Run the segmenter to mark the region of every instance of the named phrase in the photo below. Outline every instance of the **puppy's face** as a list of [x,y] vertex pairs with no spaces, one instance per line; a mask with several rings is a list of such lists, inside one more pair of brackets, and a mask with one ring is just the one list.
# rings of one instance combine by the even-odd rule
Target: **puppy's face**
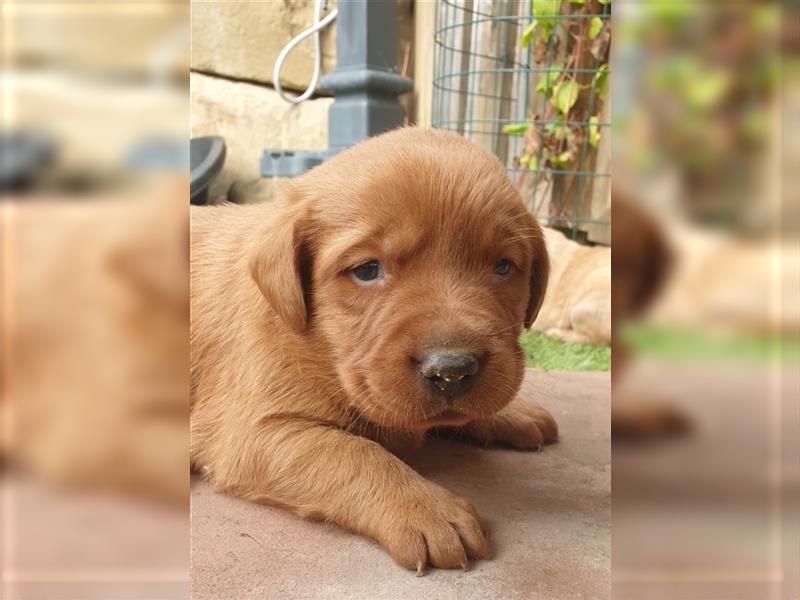
[[[320,335],[353,409],[372,422],[385,426],[411,429],[460,424],[496,413],[514,397],[523,376],[524,360],[517,338],[523,326],[533,320],[543,297],[547,276],[547,258],[539,228],[524,208],[497,161],[470,143],[446,134],[411,130],[388,134],[361,144],[308,174],[294,190],[295,200],[286,207],[284,227],[293,223],[291,248],[284,256],[292,265],[298,286],[290,300],[275,291],[288,288],[263,271],[262,289],[277,311],[305,335]],[[302,307],[286,311],[285,302],[302,303]]]

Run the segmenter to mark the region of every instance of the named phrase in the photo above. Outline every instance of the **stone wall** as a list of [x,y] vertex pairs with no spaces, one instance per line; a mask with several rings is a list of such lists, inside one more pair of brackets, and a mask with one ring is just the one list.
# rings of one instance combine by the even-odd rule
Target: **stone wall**
[[[192,2],[192,70],[269,85],[273,83],[273,71],[275,59],[287,42],[312,24],[314,2],[310,0],[287,0],[268,2],[245,2],[214,1]],[[282,69],[281,84],[288,89],[301,90],[307,86],[313,68],[314,56],[314,43],[309,40],[298,45],[287,58]],[[335,68],[336,54],[336,31],[335,22],[321,31],[322,64],[323,72],[330,72]]]
[[[296,105],[285,103],[271,87],[233,81],[194,72],[190,78],[192,106],[192,136],[219,135],[225,138],[227,149],[225,165],[222,173],[214,181],[211,190],[211,197],[218,200],[224,198],[235,201],[252,201],[271,198],[273,187],[270,181],[260,181],[260,159],[264,148],[324,149],[327,145],[327,113],[333,98],[319,98]],[[244,189],[257,192],[257,197],[249,198],[234,195]]]
[[172,143],[178,149],[185,139],[190,116],[187,95],[190,46],[189,3],[166,0],[146,2],[0,2],[0,59],[3,69],[0,108],[4,130],[9,132],[32,131],[45,134],[55,143],[56,162],[48,172],[62,178],[102,178],[128,170],[130,154],[146,143]]
[[2,7],[0,39],[4,41],[0,47],[4,66],[30,70],[53,69],[136,80],[168,77],[185,81],[190,52],[189,3],[158,0],[153,2],[105,2],[89,3],[67,2],[14,2]]
[[[232,2],[228,0],[192,2],[192,42],[191,73],[192,136],[219,135],[225,137],[227,148],[226,162],[222,173],[214,182],[210,191],[211,201],[228,200],[240,202],[251,202],[271,199],[280,188],[281,181],[260,178],[260,158],[264,148],[303,149],[323,149],[327,147],[327,113],[332,100],[320,90],[310,99],[299,105],[291,105],[280,98],[274,88],[272,77],[275,60],[286,43],[312,24],[314,3],[310,0],[289,0],[265,2]],[[301,92],[307,87],[313,69],[314,45],[310,37],[296,47],[285,62],[281,74],[281,85],[286,91]],[[410,77],[413,67],[412,49],[414,29],[412,0],[397,0],[398,26],[397,69]],[[336,67],[336,21],[321,33],[322,74],[331,73]],[[411,107],[411,94],[403,100],[408,114]],[[329,1],[329,9],[335,8],[335,2]]]

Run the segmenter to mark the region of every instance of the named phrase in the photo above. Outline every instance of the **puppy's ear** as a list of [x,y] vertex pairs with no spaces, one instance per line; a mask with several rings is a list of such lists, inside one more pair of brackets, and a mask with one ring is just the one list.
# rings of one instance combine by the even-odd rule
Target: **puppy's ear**
[[544,239],[544,235],[537,223],[533,220],[533,231],[529,239],[532,245],[533,259],[529,279],[529,299],[525,314],[525,320],[524,325],[526,329],[530,328],[536,318],[544,300],[548,282],[550,266],[549,258]]
[[310,257],[309,250],[309,231],[306,206],[299,202],[287,202],[281,209],[274,221],[263,230],[249,261],[249,268],[251,276],[274,311],[294,330],[300,332],[305,331],[309,314]]

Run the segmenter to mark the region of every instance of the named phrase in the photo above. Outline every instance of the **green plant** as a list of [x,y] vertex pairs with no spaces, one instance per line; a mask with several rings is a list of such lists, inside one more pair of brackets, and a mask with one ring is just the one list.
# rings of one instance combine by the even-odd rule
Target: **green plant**
[[776,3],[715,3],[657,0],[642,1],[640,10],[617,23],[617,32],[625,54],[637,57],[628,75],[637,82],[624,119],[615,122],[615,133],[626,139],[618,147],[617,162],[623,169],[640,171],[642,180],[659,180],[666,172],[687,216],[708,225],[731,226],[754,233],[770,222],[755,206],[764,193],[766,165],[771,159],[771,144],[779,144],[780,114],[780,71],[789,63],[780,61],[781,30],[789,26],[781,17],[781,7]]
[[[504,125],[503,133],[524,137],[524,151],[517,161],[523,170],[516,184],[521,187],[526,172],[535,172],[534,190],[542,177],[548,185],[553,185],[555,175],[576,175],[572,180],[560,182],[563,187],[558,195],[562,200],[561,213],[569,195],[566,185],[577,185],[576,179],[583,177],[590,153],[597,150],[607,124],[601,122],[600,116],[605,98],[611,35],[610,2],[598,0],[531,0],[531,19],[520,36],[521,45],[531,51],[534,67],[532,71],[537,78],[532,87],[533,98],[529,102],[532,108],[529,121]],[[578,184],[578,197],[583,188]]]
[[[533,46],[533,55],[541,66],[536,68],[540,75],[533,91],[543,97],[545,109],[542,115],[533,115],[530,121],[504,125],[503,133],[526,136],[525,152],[520,158],[520,163],[535,171],[551,169],[570,169],[581,156],[581,146],[585,139],[591,147],[597,148],[601,136],[599,116],[605,94],[611,31],[607,2],[595,0],[532,0],[531,9],[532,19],[521,35],[522,47]],[[555,49],[560,43],[567,43],[566,60],[557,62],[552,60]]]

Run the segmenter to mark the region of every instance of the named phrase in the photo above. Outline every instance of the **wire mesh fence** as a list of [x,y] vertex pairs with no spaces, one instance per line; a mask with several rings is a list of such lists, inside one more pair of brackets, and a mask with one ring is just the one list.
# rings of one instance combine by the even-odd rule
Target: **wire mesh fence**
[[574,239],[610,244],[610,84],[609,55],[611,40],[611,0],[438,0],[436,15],[432,126],[454,132],[476,141],[499,158],[529,209],[544,223],[563,230]]

